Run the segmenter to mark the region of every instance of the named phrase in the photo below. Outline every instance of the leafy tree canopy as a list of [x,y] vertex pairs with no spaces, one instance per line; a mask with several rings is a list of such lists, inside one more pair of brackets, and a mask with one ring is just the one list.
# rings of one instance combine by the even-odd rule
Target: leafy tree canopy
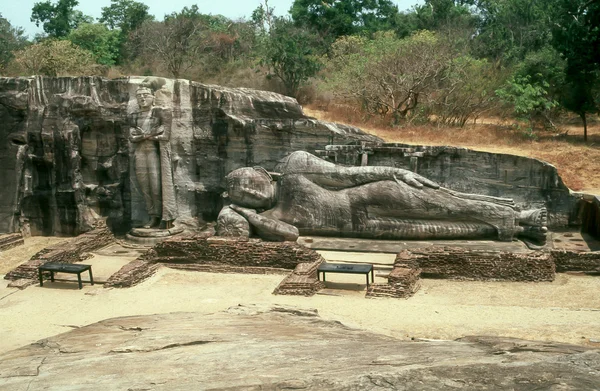
[[319,47],[323,46],[319,43],[320,37],[309,29],[297,27],[291,20],[281,17],[274,17],[271,22],[271,26],[264,43],[261,59],[261,63],[270,69],[268,76],[275,77],[281,81],[285,87],[287,95],[296,96],[300,87],[310,78],[316,75],[321,68]]
[[36,27],[42,25],[44,31],[49,37],[56,38],[66,37],[70,31],[74,29],[81,23],[89,23],[93,22],[93,18],[82,14],[81,12],[73,9],[80,3],[76,0],[58,0],[56,4],[51,3],[49,0],[47,1],[35,3],[32,9],[31,21],[36,23]]
[[553,21],[552,28],[553,38],[552,43],[556,50],[566,59],[565,84],[563,98],[561,102],[565,108],[578,114],[582,118],[584,126],[584,140],[587,140],[587,113],[598,113],[600,104],[600,40],[600,2],[592,0],[554,0],[551,16]]
[[297,25],[309,27],[320,33],[323,37],[328,36],[334,39],[341,36],[359,34],[357,33],[370,34],[374,32],[393,29],[399,9],[389,0],[295,0],[290,10],[291,17]]
[[69,33],[67,39],[76,45],[93,53],[97,63],[102,65],[109,66],[114,65],[119,55],[119,36],[118,31],[110,30],[104,25],[99,23],[93,24],[89,23],[85,23],[80,25]]
[[138,28],[145,20],[152,20],[155,18],[148,13],[149,7],[142,3],[132,0],[111,0],[111,5],[106,7],[102,7],[102,13],[99,19],[100,22],[105,24],[111,29],[120,29],[124,35]]

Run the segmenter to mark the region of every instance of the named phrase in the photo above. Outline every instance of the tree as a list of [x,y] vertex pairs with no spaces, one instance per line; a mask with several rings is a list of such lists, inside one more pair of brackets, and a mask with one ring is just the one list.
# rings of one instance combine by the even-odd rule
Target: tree
[[392,117],[395,125],[406,119],[434,90],[439,78],[444,72],[452,58],[450,48],[441,41],[435,33],[423,31],[403,39],[397,38],[393,32],[378,33],[373,40],[355,36],[339,38],[333,45],[331,57],[325,70],[326,77],[324,88],[340,98],[356,100],[369,113]]
[[450,27],[455,28],[459,27],[472,29],[476,25],[478,18],[471,11],[471,6],[473,6],[473,1],[452,0],[425,0],[424,5],[418,5],[414,7],[414,13],[416,21],[416,29],[421,30],[436,30],[445,29]]
[[152,20],[155,18],[148,13],[149,7],[142,3],[131,0],[111,0],[111,6],[101,8],[102,12],[98,22],[104,23],[109,29],[119,29],[124,36],[135,30],[139,27],[146,21]]
[[90,23],[94,20],[90,17],[84,15],[79,11],[73,9],[80,3],[76,0],[58,0],[55,5],[48,1],[35,3],[32,9],[31,21],[36,23],[38,27],[42,24],[45,32],[49,37],[56,38],[66,37],[70,31],[74,29],[81,23]]
[[518,117],[522,117],[528,121],[530,125],[528,129],[527,135],[533,135],[534,119],[538,115],[548,118],[546,113],[559,104],[549,96],[548,90],[550,86],[541,76],[538,81],[534,81],[529,75],[521,76],[512,76],[504,86],[496,91],[501,100],[513,107],[514,113]]
[[115,64],[119,54],[119,33],[113,30],[109,30],[104,24],[93,24],[85,23],[80,25],[69,33],[67,39],[76,45],[93,53],[97,63],[106,66],[111,66]]
[[555,0],[553,4],[552,27],[553,38],[552,43],[558,52],[565,58],[567,63],[565,73],[565,89],[561,102],[564,107],[580,116],[584,127],[584,141],[587,141],[587,113],[598,113],[600,101],[598,92],[600,79],[600,2],[591,0]]
[[157,60],[173,77],[178,78],[187,70],[198,62],[202,51],[207,50],[208,43],[205,24],[199,14],[197,5],[190,7],[184,7],[181,12],[166,15],[163,22],[147,21],[134,33],[142,54],[148,61]]
[[49,76],[74,75],[87,75],[95,73],[98,70],[92,53],[75,45],[67,40],[47,39],[40,43],[35,44],[15,53],[15,60],[23,69],[28,74],[37,74]]
[[393,29],[399,9],[389,0],[295,0],[289,12],[297,26],[312,28],[323,37],[329,37],[332,41],[341,36],[352,35],[361,33],[369,35],[377,31],[383,31]]
[[319,38],[316,34],[305,28],[299,28],[289,19],[281,17],[274,17],[266,39],[263,44],[261,59],[261,63],[269,68],[269,77],[273,76],[279,79],[285,87],[287,95],[296,97],[299,89],[308,79],[316,75],[321,68],[318,49],[320,47]]
[[0,15],[0,70],[7,66],[14,56],[13,53],[23,48],[28,42],[24,34],[24,30],[19,27],[13,27],[9,21]]
[[550,42],[551,34],[548,24],[550,7],[548,0],[479,0],[478,5],[478,13],[480,17],[480,22],[475,42],[475,50],[479,55],[500,63],[508,64],[520,61],[530,52],[539,50]]
[[474,58],[468,55],[459,55],[449,61],[445,69],[440,75],[429,98],[424,102],[425,108],[423,115],[427,118],[435,118],[436,122],[452,125],[464,126],[469,119],[477,120],[481,115],[495,107],[497,100],[495,90],[502,84],[502,76],[489,61]]

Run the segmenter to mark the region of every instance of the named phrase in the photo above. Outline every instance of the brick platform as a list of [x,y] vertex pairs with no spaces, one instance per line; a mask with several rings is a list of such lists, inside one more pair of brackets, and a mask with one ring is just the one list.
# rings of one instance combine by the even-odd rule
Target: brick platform
[[155,274],[160,267],[160,264],[149,262],[144,255],[122,267],[119,271],[111,276],[104,285],[105,288],[113,287],[120,288],[127,288],[138,284]]
[[420,249],[406,250],[400,252],[396,258],[395,267],[422,268],[421,278],[443,278],[465,280],[479,280],[484,281],[488,280],[511,281],[553,281],[555,276],[555,264],[549,253],[542,252],[520,253],[515,253],[495,251],[471,250],[450,247],[442,248],[429,247]]
[[417,268],[402,267],[402,264],[397,267],[394,267],[388,276],[388,284],[373,284],[369,286],[366,296],[369,297],[383,297],[408,298],[414,295],[421,287],[420,279],[421,269]]
[[561,250],[553,250],[551,253],[551,257],[555,264],[557,272],[562,272],[575,271],[591,273],[600,273],[600,252],[597,251],[593,252],[581,252]]
[[8,234],[0,235],[0,251],[4,251],[17,246],[22,245],[24,244],[24,240],[22,234],[20,233],[14,233],[12,234]]
[[322,259],[320,255],[314,251],[294,242],[267,242],[256,239],[246,239],[215,237],[206,238],[202,237],[185,237],[165,240],[154,247],[155,255],[152,261],[169,264],[211,264],[236,267],[261,267],[294,270],[299,263],[312,263]]
[[43,249],[32,257],[29,261],[23,264],[6,274],[5,279],[10,280],[28,279],[37,280],[38,272],[38,266],[42,265],[48,262],[67,263],[73,263],[78,262],[85,258],[85,253],[90,252],[103,247],[115,241],[113,234],[105,227],[99,228]]
[[317,272],[318,266],[325,260],[321,259],[312,263],[304,263],[298,264],[294,271],[283,280],[274,291],[273,294],[286,295],[294,295],[311,296],[321,289],[325,287],[324,282],[318,280]]

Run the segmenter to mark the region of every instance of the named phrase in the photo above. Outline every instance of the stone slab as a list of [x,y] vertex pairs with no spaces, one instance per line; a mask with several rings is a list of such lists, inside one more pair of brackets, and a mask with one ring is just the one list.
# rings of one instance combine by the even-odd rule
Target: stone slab
[[371,390],[382,389],[417,390],[463,389],[468,390],[579,390],[595,388],[599,378],[600,350],[551,342],[539,342],[496,337],[467,337],[457,341],[405,341],[345,326],[338,321],[321,319],[315,310],[286,306],[239,306],[226,311],[207,315],[192,313],[177,313],[117,318],[106,320],[45,339],[19,349],[0,355],[0,389],[13,390],[191,390],[202,389],[255,390]]
[[297,242],[313,250],[328,251],[335,251],[365,253],[383,253],[396,254],[405,249],[411,249],[431,247],[459,247],[471,250],[490,250],[523,253],[530,251],[526,245],[520,241],[506,242],[480,240],[480,241],[457,240],[447,241],[442,240],[436,241],[402,241],[374,240],[350,238],[336,238],[311,236],[309,237],[300,237]]

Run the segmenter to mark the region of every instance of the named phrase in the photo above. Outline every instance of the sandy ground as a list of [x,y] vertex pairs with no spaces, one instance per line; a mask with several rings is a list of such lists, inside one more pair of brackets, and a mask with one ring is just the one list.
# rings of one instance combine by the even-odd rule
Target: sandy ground
[[[316,308],[323,318],[340,321],[350,327],[361,328],[404,339],[413,338],[452,339],[467,335],[489,335],[508,336],[529,339],[559,341],[600,347],[595,341],[600,340],[600,277],[560,274],[554,283],[513,283],[422,280],[422,288],[414,297],[407,300],[391,299],[365,299],[362,276],[332,275],[327,278],[332,281],[325,293],[311,297],[277,296],[270,294],[282,279],[282,275],[249,275],[188,272],[162,268],[157,274],[140,285],[127,289],[105,289],[98,285],[86,285],[79,291],[74,283],[47,283],[44,287],[32,286],[22,291],[6,287],[8,281],[0,279],[0,329],[3,337],[0,341],[0,352],[4,352],[68,330],[108,318],[131,315],[191,311],[210,314],[240,304],[289,304],[307,308]],[[20,247],[27,254],[35,249]],[[12,249],[11,256],[16,257],[17,249]],[[330,288],[351,288],[342,291]]]

